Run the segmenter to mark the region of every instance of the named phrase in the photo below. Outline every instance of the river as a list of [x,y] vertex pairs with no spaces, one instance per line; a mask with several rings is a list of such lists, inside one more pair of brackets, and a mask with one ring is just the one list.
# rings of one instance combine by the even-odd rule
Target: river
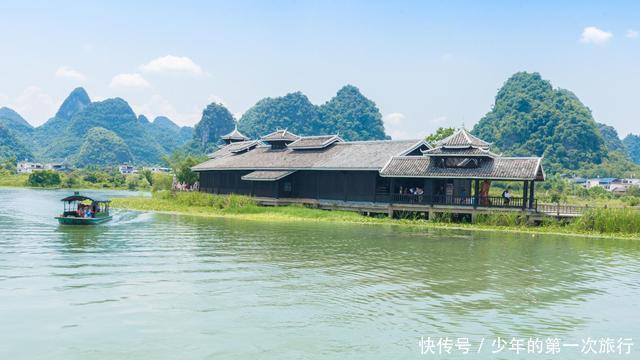
[[[53,218],[61,209],[60,199],[70,191],[55,191],[0,188],[0,359],[224,358],[233,359],[256,358],[290,359],[307,358],[435,358],[449,340],[458,345],[467,338],[471,344],[470,355],[455,347],[439,358],[514,358],[516,349],[508,349],[515,340],[558,338],[562,344],[557,358],[579,358],[586,338],[634,339],[631,358],[640,354],[640,245],[639,241],[500,233],[411,229],[395,226],[312,223],[269,223],[120,211],[109,224],[93,227],[61,227]],[[125,196],[126,192],[102,192],[104,196]],[[500,339],[506,339],[506,348],[499,352]],[[441,341],[440,348],[429,341]]]

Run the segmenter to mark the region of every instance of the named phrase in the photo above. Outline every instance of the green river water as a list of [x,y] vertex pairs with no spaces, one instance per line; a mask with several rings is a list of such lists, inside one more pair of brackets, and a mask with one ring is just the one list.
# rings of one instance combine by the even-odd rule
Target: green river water
[[[627,358],[640,358],[640,241],[478,232],[419,230],[393,226],[312,223],[269,223],[121,211],[116,211],[112,222],[97,227],[61,227],[53,218],[61,209],[60,199],[70,191],[43,191],[23,189],[0,189],[0,359],[157,359],[216,358],[231,359],[367,358],[386,359],[423,358],[581,358],[584,338],[627,338],[636,343]],[[532,338],[558,338],[562,344],[559,354],[523,354],[508,350],[511,340]],[[455,343],[466,337],[473,346],[466,356],[456,348],[441,355],[425,352],[425,339],[440,340],[447,337]],[[507,340],[506,348],[498,353],[492,345],[498,336]],[[128,193],[104,192],[105,196],[123,196]]]

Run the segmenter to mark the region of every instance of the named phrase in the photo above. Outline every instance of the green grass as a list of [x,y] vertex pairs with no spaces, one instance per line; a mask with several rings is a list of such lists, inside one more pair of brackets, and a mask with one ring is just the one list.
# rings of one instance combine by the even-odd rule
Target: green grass
[[477,230],[484,231],[497,231],[609,237],[640,238],[640,211],[628,209],[607,209],[593,210],[584,217],[569,223],[549,220],[538,226],[529,225],[521,214],[513,213],[499,213],[477,216],[474,223],[455,223],[447,213],[428,221],[410,216],[406,216],[400,219],[390,219],[386,217],[370,217],[347,211],[329,211],[297,206],[266,207],[257,205],[252,198],[238,195],[214,195],[195,192],[173,194],[167,190],[154,193],[152,197],[138,197],[114,198],[112,204],[114,208],[171,213],[200,216],[225,217],[248,220],[267,221],[314,221],[365,224],[398,225],[417,227]]
[[625,208],[614,208],[610,209],[601,208],[597,209],[592,209],[583,214],[583,216],[575,220],[570,226],[574,228],[601,233],[615,233],[640,234],[640,210]]
[[0,187],[26,187],[27,180],[28,178],[28,174],[16,174],[0,173]]

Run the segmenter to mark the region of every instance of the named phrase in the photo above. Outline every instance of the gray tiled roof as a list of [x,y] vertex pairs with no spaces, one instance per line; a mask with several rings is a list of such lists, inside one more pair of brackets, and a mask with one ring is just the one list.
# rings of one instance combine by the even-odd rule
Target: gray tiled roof
[[287,141],[292,142],[299,139],[300,137],[290,132],[289,133],[286,129],[284,130],[278,130],[262,137],[261,136],[261,140],[266,142],[277,141]]
[[258,140],[253,140],[251,141],[242,141],[233,143],[223,146],[214,152],[207,155],[210,158],[217,158],[236,153],[242,152],[246,150],[250,149],[256,146],[260,143]]
[[482,147],[484,148],[489,147],[490,143],[484,141],[472,135],[464,128],[459,128],[461,129],[456,130],[452,135],[436,143],[436,147],[470,147],[468,146]]
[[289,175],[296,171],[268,170],[260,170],[258,171],[254,171],[241,177],[242,180],[253,181],[276,181]]
[[386,140],[384,141],[370,141],[340,142],[330,147],[322,149],[314,149],[302,151],[290,149],[273,150],[268,146],[258,146],[250,151],[235,154],[228,151],[221,151],[236,144],[231,144],[215,153],[213,158],[192,168],[196,171],[235,169],[260,170],[334,169],[353,170],[380,170],[389,160],[392,156],[400,154],[418,144],[421,140]]
[[475,178],[501,180],[544,180],[544,173],[541,166],[541,158],[526,158],[500,157],[483,161],[479,167],[475,168],[453,168],[436,166],[435,160],[430,157],[415,157],[399,156],[391,159],[380,172],[380,175],[384,177],[415,177],[438,178],[464,178],[471,179]]
[[237,126],[233,131],[221,137],[224,140],[237,140],[241,141],[248,140],[250,139],[238,131]]
[[422,152],[424,155],[431,156],[471,156],[494,157],[500,156],[491,152],[487,149],[480,148],[476,147],[456,148],[437,147],[437,148],[430,149]]
[[291,149],[321,149],[330,145],[336,142],[344,142],[339,136],[335,135],[324,135],[322,136],[314,136],[302,137],[287,146]]

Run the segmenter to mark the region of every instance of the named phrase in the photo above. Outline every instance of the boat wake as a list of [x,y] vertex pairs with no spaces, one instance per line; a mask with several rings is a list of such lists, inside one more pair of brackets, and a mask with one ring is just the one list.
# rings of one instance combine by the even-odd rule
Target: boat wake
[[107,226],[115,226],[132,224],[137,223],[144,223],[150,221],[153,215],[152,213],[138,212],[134,211],[118,210],[113,210],[112,213],[113,217],[112,221]]

